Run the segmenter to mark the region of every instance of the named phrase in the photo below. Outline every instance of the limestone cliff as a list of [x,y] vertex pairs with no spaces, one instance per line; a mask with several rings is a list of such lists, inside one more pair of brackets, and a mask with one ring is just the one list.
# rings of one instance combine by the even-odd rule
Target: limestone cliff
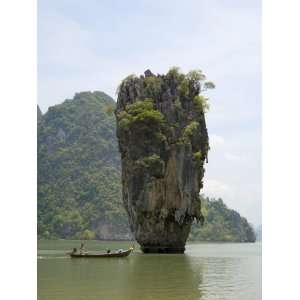
[[204,165],[209,147],[204,112],[207,107],[207,99],[199,94],[206,89],[214,87],[213,83],[206,81],[204,74],[200,71],[192,71],[187,74],[181,74],[177,68],[173,68],[165,75],[155,75],[149,70],[139,77],[132,75],[125,78],[119,87],[117,105],[115,112],[117,121],[117,134],[122,162],[122,172],[123,202],[128,213],[131,229],[144,252],[158,252],[181,253],[185,251],[185,244],[193,220],[202,221],[201,206],[199,192],[202,187],[202,180],[204,173]]

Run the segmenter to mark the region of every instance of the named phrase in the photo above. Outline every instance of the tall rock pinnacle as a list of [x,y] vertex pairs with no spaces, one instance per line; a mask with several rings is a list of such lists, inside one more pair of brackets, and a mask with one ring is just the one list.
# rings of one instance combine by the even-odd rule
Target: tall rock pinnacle
[[117,134],[122,162],[123,203],[128,213],[131,229],[142,250],[146,253],[183,253],[193,219],[202,222],[201,205],[199,194],[204,173],[204,165],[209,147],[204,112],[207,107],[207,99],[200,93],[206,89],[214,87],[213,83],[206,81],[204,74],[200,71],[192,71],[183,75],[177,68],[173,68],[165,75],[155,75],[149,70],[139,77],[131,75],[124,79],[119,87],[117,105],[115,112],[117,121]]

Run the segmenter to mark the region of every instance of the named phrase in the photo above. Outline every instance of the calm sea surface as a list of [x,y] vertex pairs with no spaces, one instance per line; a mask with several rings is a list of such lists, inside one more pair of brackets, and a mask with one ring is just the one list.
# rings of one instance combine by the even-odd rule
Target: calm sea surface
[[[231,300],[261,300],[261,244],[197,243],[188,244],[185,255],[175,254],[143,254],[138,250],[126,258],[80,259],[72,259],[66,256],[65,252],[75,247],[79,248],[80,241],[73,241],[61,240],[57,241],[38,241],[38,300],[45,300],[167,300],[210,300],[214,299]],[[122,248],[127,248],[132,244],[124,242],[88,241],[87,246],[88,250],[98,250]]]

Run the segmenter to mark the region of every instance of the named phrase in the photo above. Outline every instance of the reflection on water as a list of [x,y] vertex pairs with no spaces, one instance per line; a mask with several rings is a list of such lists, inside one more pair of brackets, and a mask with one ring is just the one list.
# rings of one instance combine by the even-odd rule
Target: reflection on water
[[[39,243],[38,260],[38,300],[80,300],[102,299],[107,300],[127,300],[144,299],[169,300],[173,299],[202,300],[218,299],[231,300],[256,300],[261,299],[261,248],[259,244],[193,244],[188,246],[185,255],[160,255],[150,254],[144,255],[137,251],[127,258],[107,259],[70,259],[64,255],[65,251],[77,245],[69,241],[47,241]],[[104,242],[89,242],[90,250],[121,247],[126,248],[128,243],[122,242],[111,244]]]
[[135,260],[131,260],[131,266],[123,281],[122,279],[124,294],[124,300],[135,299],[167,299],[177,299],[179,300],[188,299],[192,300],[201,299],[201,291],[198,286],[202,283],[202,274],[201,265],[198,265],[196,269],[193,270],[190,258],[184,255],[142,255],[136,255]]

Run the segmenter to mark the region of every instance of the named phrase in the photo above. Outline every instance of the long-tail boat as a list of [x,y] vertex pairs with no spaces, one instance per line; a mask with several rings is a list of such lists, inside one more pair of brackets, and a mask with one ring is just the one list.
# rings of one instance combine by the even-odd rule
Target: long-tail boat
[[127,250],[118,250],[117,252],[103,253],[92,253],[86,252],[80,253],[72,252],[66,253],[72,258],[106,258],[121,257],[125,257],[129,255],[133,250],[133,248],[132,247]]

